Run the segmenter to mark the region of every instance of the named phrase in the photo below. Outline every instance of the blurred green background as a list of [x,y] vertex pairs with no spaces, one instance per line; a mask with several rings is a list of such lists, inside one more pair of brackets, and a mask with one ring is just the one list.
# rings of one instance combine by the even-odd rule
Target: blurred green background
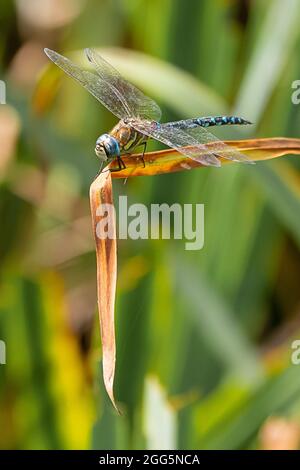
[[128,196],[130,203],[205,203],[205,247],[199,252],[184,251],[184,241],[121,240],[118,244],[118,279],[116,313],[117,339],[117,368],[115,394],[124,414],[117,417],[104,391],[101,370],[101,348],[96,300],[96,266],[87,190],[99,168],[94,152],[95,139],[114,125],[116,119],[69,77],[59,76],[42,51],[45,46],[68,55],[80,50],[76,58],[84,64],[83,47],[96,47],[132,82],[160,103],[164,121],[233,112],[254,122],[250,129],[217,129],[221,138],[299,136],[300,106],[291,104],[292,82],[300,77],[300,2],[296,0],[42,0],[3,0],[0,15],[0,77],[7,84],[7,105],[0,105],[0,337],[6,344],[6,365],[0,365],[0,447],[14,449],[195,449],[298,448],[300,432],[300,367],[291,364],[292,341],[300,337],[300,161],[294,156],[250,166],[235,164],[219,169],[211,168],[160,176],[113,182],[116,204],[120,193]]

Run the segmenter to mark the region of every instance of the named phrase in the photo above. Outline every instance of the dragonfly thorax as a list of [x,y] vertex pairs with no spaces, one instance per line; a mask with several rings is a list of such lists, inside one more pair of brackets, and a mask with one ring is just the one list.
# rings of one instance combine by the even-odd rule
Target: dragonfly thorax
[[101,161],[105,161],[113,159],[116,157],[120,156],[120,148],[117,139],[112,136],[108,134],[103,134],[97,139],[95,148],[95,152]]

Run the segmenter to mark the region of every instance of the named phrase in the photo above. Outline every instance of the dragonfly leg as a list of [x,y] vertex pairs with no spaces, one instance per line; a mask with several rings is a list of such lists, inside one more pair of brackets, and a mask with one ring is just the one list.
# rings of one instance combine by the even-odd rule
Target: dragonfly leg
[[[143,150],[142,155],[140,158],[141,159],[143,163],[143,165],[144,169],[146,165],[145,164],[144,156],[146,151],[147,146],[147,142],[143,142],[145,143],[140,144],[140,146],[143,146]],[[129,152],[126,153],[122,155],[127,155],[131,156],[133,154]]]
[[116,172],[120,171],[124,169],[126,169],[126,165],[125,164],[120,156],[117,157],[118,164],[118,168],[112,169],[110,169],[110,172]]
[[104,173],[108,171],[113,172],[117,172],[127,168],[125,164],[121,158],[120,156],[118,157],[117,158],[118,164],[118,168],[109,169],[111,168],[109,168],[102,170],[103,163],[95,178],[96,179],[99,175],[100,173]]
[[[146,150],[147,146],[147,142],[145,142],[140,145],[144,147],[143,148],[142,156],[139,158],[142,160],[143,164],[143,168],[145,168],[146,167],[144,157]],[[110,170],[113,171],[118,171],[122,169],[125,169],[126,167],[124,163],[121,158],[121,157],[118,158],[119,162],[119,166],[120,164],[120,162],[125,166],[116,170]],[[129,152],[125,152],[127,153],[124,153],[121,155],[130,156],[133,154]]]
[[147,142],[145,142],[141,145],[143,145],[143,151],[141,159],[143,163],[143,168],[145,168],[146,167],[144,157],[146,150],[147,146]]

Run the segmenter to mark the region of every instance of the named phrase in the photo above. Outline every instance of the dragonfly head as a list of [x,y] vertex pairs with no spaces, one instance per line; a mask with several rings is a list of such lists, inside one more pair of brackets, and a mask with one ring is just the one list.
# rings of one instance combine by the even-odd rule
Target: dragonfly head
[[95,148],[95,152],[101,161],[105,162],[114,158],[120,155],[120,150],[118,141],[115,138],[108,134],[103,134],[97,139]]

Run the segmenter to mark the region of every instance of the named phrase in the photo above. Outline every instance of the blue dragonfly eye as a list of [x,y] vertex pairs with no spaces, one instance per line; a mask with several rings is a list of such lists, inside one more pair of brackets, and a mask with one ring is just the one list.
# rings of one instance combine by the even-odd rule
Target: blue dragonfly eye
[[120,150],[118,142],[116,139],[108,134],[103,134],[97,139],[96,144],[95,151],[96,155],[100,158],[101,161],[105,161],[111,159],[112,159],[120,155]]

